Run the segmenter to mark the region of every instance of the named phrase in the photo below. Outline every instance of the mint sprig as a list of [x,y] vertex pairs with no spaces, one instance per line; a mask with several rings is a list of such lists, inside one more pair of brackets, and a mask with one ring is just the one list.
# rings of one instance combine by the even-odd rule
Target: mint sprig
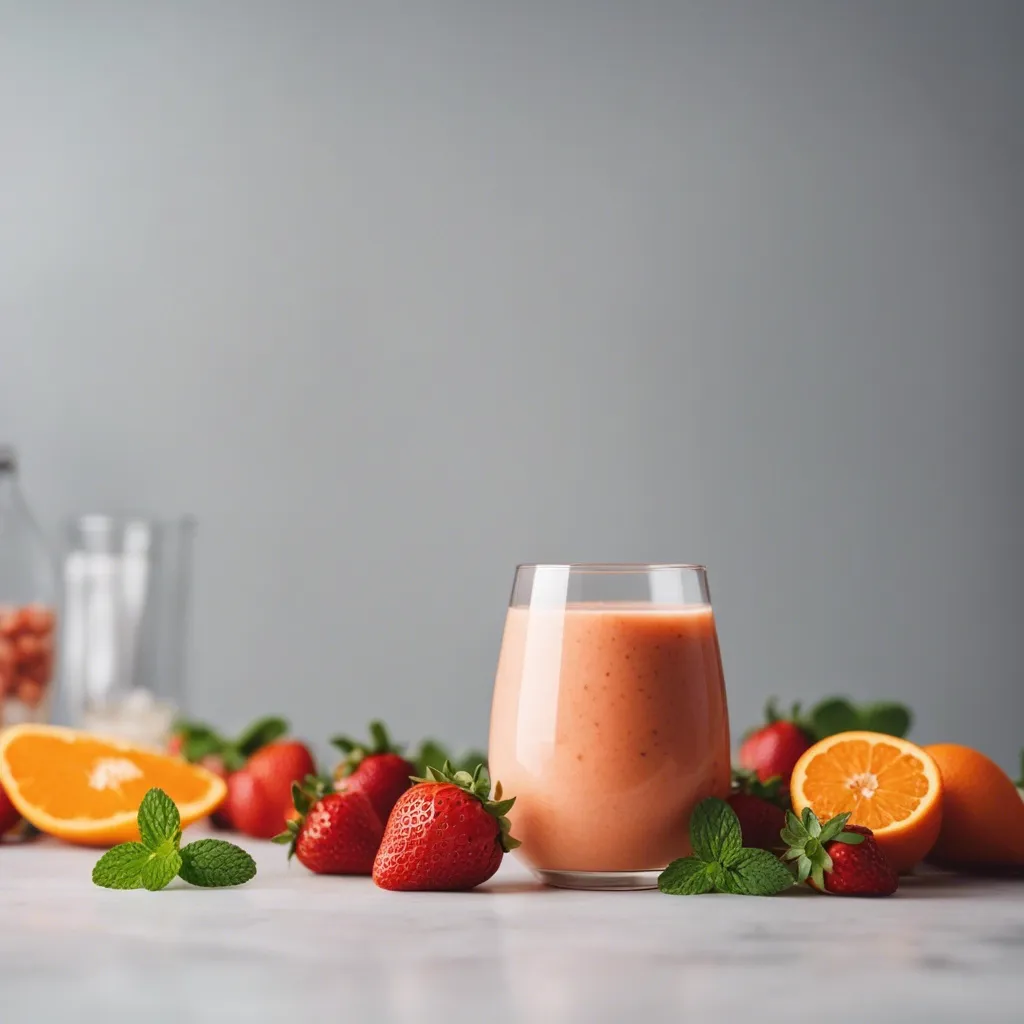
[[158,787],[148,790],[140,805],[137,818],[141,842],[123,843],[107,851],[93,867],[92,880],[98,886],[115,889],[145,889],[156,891],[164,888],[177,876],[194,885],[208,887],[228,886],[242,884],[256,875],[256,864],[245,850],[223,840],[203,839],[180,848],[181,828],[179,811],[171,798]]
[[743,847],[741,827],[737,815],[725,801],[713,797],[700,801],[690,818],[690,835],[693,855],[673,861],[659,876],[658,885],[662,892],[675,895],[695,895],[713,892],[760,896],[774,895],[794,885],[794,875],[768,850]]

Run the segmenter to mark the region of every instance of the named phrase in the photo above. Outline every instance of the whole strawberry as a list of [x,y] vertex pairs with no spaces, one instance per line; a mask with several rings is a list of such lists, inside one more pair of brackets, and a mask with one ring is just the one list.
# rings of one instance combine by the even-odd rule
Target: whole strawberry
[[411,786],[411,777],[416,774],[416,766],[402,756],[401,748],[394,746],[383,723],[375,721],[370,724],[371,743],[363,744],[343,736],[334,737],[330,742],[346,755],[335,769],[334,778],[339,789],[357,790],[366,794],[377,812],[382,822],[386,822],[397,800]]
[[789,847],[783,858],[795,862],[798,882],[806,881],[813,889],[831,894],[849,896],[889,896],[898,889],[898,874],[875,841],[872,831],[864,826],[847,826],[850,812],[835,816],[822,825],[811,808],[805,808],[800,819],[791,811],[787,813],[786,825],[780,836]]
[[785,812],[788,807],[788,795],[783,792],[782,779],[777,776],[763,782],[758,779],[756,773],[740,769],[733,769],[732,793],[727,800],[740,821],[743,845],[771,850],[781,846],[780,831],[785,825]]
[[289,844],[289,859],[294,855],[309,870],[319,874],[370,875],[384,829],[379,818],[365,794],[355,791],[334,792],[329,781],[310,776],[302,785],[296,784],[293,788],[294,807],[297,814],[289,820],[286,831],[274,837],[274,842]]
[[741,767],[754,772],[763,782],[778,775],[786,785],[798,760],[813,742],[807,731],[796,722],[800,708],[794,707],[793,719],[780,718],[771,700],[766,707],[767,724],[748,734],[741,745],[738,758]]
[[290,727],[285,719],[272,716],[255,720],[236,738],[226,738],[206,723],[180,722],[176,724],[167,750],[194,763],[199,763],[227,780],[228,792],[225,801],[211,816],[212,825],[222,829],[235,829],[256,838],[270,838],[279,833],[292,807],[291,784],[316,771],[310,751],[301,742],[281,740]]
[[281,827],[293,806],[292,795],[292,785],[317,772],[312,754],[304,743],[294,740],[271,742],[259,749],[247,760],[243,771],[254,777],[262,786],[266,799],[279,810]]
[[211,818],[216,827],[236,830],[254,838],[270,839],[279,834],[286,823],[286,817],[277,801],[270,799],[261,780],[244,769],[230,774],[227,780],[227,792],[224,802]]
[[468,890],[488,880],[498,868],[504,854],[520,844],[509,835],[510,824],[505,816],[516,798],[502,799],[500,783],[495,786],[494,799],[489,798],[490,782],[481,764],[472,774],[465,772],[452,772],[448,762],[440,769],[428,768],[428,779],[421,779],[400,797],[392,810],[373,867],[373,881],[381,888],[400,891],[437,890]]

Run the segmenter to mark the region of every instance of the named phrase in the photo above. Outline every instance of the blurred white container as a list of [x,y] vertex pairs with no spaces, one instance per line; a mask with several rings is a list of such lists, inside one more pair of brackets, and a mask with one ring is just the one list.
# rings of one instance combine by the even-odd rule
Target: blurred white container
[[69,527],[69,546],[64,565],[62,688],[65,716],[75,727],[155,747],[165,746],[175,719],[184,712],[190,617],[192,560],[196,522],[190,517],[167,521],[136,517],[89,515],[74,520]]

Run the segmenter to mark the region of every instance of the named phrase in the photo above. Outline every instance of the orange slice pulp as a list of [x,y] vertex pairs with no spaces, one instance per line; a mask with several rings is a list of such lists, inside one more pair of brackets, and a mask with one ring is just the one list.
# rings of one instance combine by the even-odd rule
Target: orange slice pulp
[[135,816],[144,794],[152,787],[162,788],[178,805],[183,828],[215,810],[226,794],[225,781],[206,769],[183,760],[125,742],[55,726],[19,725],[0,732],[0,782],[19,813],[41,831],[71,842],[100,846],[139,839]]
[[942,783],[937,765],[928,752],[903,739],[873,732],[845,732],[824,739],[807,750],[796,764],[791,781],[791,797],[796,813],[809,806],[821,821],[843,812],[851,812],[850,823],[872,828],[878,843],[898,871],[907,872],[927,855],[938,837],[942,819]]

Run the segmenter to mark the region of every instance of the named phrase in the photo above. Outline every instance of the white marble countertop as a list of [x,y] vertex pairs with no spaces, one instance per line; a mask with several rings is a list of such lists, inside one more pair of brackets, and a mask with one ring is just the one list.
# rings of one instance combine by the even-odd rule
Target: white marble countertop
[[910,880],[889,900],[827,899],[804,889],[771,899],[728,896],[669,897],[656,893],[581,893],[540,888],[511,857],[488,886],[467,894],[396,894],[377,890],[369,880],[312,876],[271,843],[244,842],[256,857],[260,873],[250,885],[234,890],[197,890],[176,882],[162,893],[101,891],[89,881],[95,852],[45,841],[0,848],[0,1019],[6,1024],[37,1022],[289,1021],[420,1022],[654,1022],[795,1021],[1003,1022],[1024,1020],[1024,881],[932,875]]

